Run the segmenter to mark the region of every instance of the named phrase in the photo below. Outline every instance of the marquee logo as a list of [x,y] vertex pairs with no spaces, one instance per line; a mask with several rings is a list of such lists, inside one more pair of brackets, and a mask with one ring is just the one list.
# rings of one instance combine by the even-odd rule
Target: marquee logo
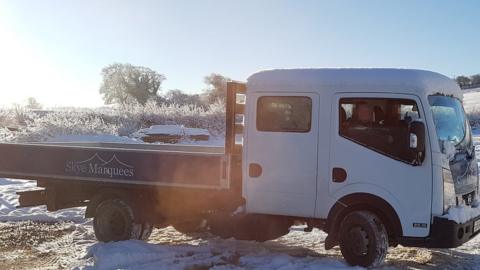
[[118,159],[115,154],[107,161],[103,159],[96,153],[91,157],[83,161],[68,161],[65,165],[65,172],[76,175],[84,175],[113,178],[116,177],[122,178],[127,177],[133,177],[135,173],[134,171],[134,167],[123,162]]

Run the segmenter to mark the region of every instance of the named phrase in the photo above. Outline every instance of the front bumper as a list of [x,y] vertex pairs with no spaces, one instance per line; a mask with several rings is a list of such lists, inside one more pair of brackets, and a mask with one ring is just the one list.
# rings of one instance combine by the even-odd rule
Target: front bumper
[[[433,223],[430,228],[430,236],[423,238],[415,238],[407,237],[400,240],[400,245],[409,246],[435,248],[454,248],[459,246],[468,241],[480,233],[480,216],[478,216],[464,223],[459,224],[454,221],[439,217],[434,217]],[[474,231],[474,225],[477,220],[477,231]]]

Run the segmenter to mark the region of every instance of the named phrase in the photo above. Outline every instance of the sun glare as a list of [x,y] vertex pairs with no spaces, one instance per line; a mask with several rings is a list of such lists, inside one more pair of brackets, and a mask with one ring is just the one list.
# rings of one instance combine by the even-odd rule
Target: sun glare
[[99,87],[96,83],[86,83],[73,79],[72,75],[65,72],[44,54],[20,38],[12,31],[5,26],[8,25],[0,20],[0,79],[0,105],[5,106],[11,105],[15,103],[20,104],[24,103],[28,97],[33,97],[42,104],[46,106],[97,106],[101,105],[101,100],[97,92],[92,90]]

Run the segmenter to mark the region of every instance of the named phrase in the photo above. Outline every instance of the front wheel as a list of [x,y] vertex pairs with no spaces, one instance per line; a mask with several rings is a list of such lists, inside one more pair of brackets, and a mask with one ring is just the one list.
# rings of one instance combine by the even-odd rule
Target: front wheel
[[94,222],[94,230],[97,240],[104,242],[130,240],[128,239],[147,240],[151,233],[153,228],[151,224],[147,223],[139,223],[135,222],[134,210],[128,203],[120,199],[107,199],[99,204],[96,209],[93,224]]
[[339,238],[341,252],[347,263],[354,266],[357,265],[365,267],[375,267],[382,264],[386,256],[388,248],[388,238],[386,229],[381,220],[373,213],[366,211],[357,211],[347,214],[340,225]]

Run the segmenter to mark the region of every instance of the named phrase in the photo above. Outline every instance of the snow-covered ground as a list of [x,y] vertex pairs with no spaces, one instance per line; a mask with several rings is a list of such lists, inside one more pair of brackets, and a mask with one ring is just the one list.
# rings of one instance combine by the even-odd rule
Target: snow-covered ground
[[[257,243],[248,241],[224,240],[208,234],[200,234],[189,236],[181,234],[171,227],[155,230],[148,243],[137,241],[128,241],[116,243],[96,243],[92,227],[92,222],[83,218],[84,208],[73,208],[47,213],[45,206],[16,209],[18,196],[17,191],[35,189],[35,181],[0,179],[0,221],[5,223],[7,227],[15,229],[10,237],[15,239],[19,230],[28,237],[32,234],[24,230],[31,230],[44,232],[48,227],[66,233],[44,242],[40,241],[36,244],[27,247],[42,256],[56,254],[47,261],[52,265],[46,265],[32,258],[26,268],[55,269],[59,267],[89,269],[207,269],[212,267],[216,269],[319,269],[351,269],[340,258],[338,251],[328,252],[322,250],[325,234],[318,230],[309,234],[296,230],[278,240],[265,243]],[[22,254],[18,252],[19,247],[12,250],[0,246],[0,264],[15,268],[16,262]]]
[[[127,241],[115,243],[97,243],[94,236],[91,220],[83,219],[84,208],[67,209],[48,213],[44,207],[36,207],[17,209],[17,191],[35,189],[35,182],[0,178],[0,261],[1,269],[131,269],[361,269],[347,266],[340,253],[338,248],[327,251],[323,248],[326,235],[318,230],[308,233],[302,231],[300,227],[293,228],[289,234],[276,240],[263,243],[230,239],[224,240],[206,233],[191,235],[181,234],[171,227],[155,230],[147,243],[139,241]],[[380,269],[480,269],[480,236],[456,249],[430,249],[398,247],[390,249],[385,265]],[[82,136],[59,138],[55,141],[110,141],[119,142],[125,139]],[[206,143],[210,145],[221,145],[220,139],[214,139]],[[475,137],[476,144],[480,144],[480,137]]]
[[[0,252],[0,263],[3,269],[56,269],[60,268],[97,269],[361,269],[347,266],[337,248],[327,251],[323,248],[326,235],[318,230],[308,233],[302,231],[300,227],[295,228],[287,235],[276,240],[263,243],[218,238],[207,233],[191,235],[181,234],[171,227],[155,230],[147,243],[139,241],[127,241],[115,243],[97,243],[94,236],[91,220],[83,219],[84,208],[74,208],[48,213],[44,207],[36,207],[16,209],[17,199],[16,191],[33,189],[36,182],[6,179],[0,179]],[[414,248],[397,247],[389,250],[386,263],[381,269],[415,269],[438,268],[459,269],[477,269],[480,262],[480,238],[479,237],[456,249],[433,250]]]
[[471,89],[467,89],[462,91],[463,95],[463,103],[465,110],[465,111],[470,112],[468,111],[478,110],[478,109],[480,102],[480,88],[473,88]]

